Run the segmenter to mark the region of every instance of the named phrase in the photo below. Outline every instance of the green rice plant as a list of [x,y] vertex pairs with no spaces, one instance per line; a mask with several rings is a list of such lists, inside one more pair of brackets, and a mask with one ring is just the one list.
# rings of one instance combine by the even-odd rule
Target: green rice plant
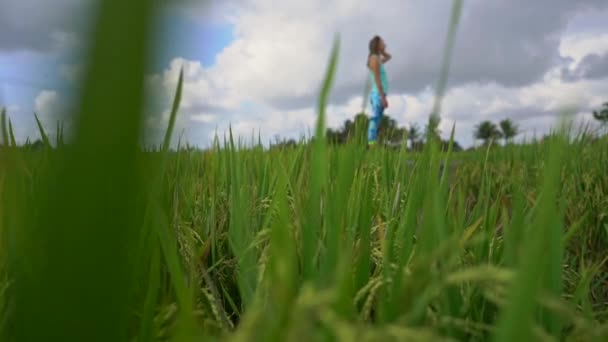
[[0,132],[2,133],[2,138],[3,146],[6,147],[9,145],[9,137],[8,130],[6,124],[6,119],[7,121],[6,114],[6,109],[3,108],[1,112],[0,113],[0,120],[1,128]]
[[[542,187],[542,194],[536,214],[533,227],[537,228],[525,233],[523,252],[518,267],[518,272],[510,293],[510,300],[506,307],[497,332],[496,339],[501,341],[522,340],[529,340],[533,338],[534,319],[538,294],[542,291],[548,291],[552,296],[561,294],[562,249],[561,244],[562,233],[559,212],[555,202],[560,174],[562,153],[564,149],[561,142],[563,137],[559,136],[552,143],[551,150]],[[540,315],[544,326],[553,336],[557,336],[561,331],[560,322],[553,314],[545,312]],[[541,269],[545,270],[546,274],[538,275]]]
[[[452,127],[450,145],[444,153],[432,139],[421,153],[386,149],[364,150],[361,126],[352,141],[342,146],[329,145],[324,137],[327,105],[339,56],[339,39],[335,40],[320,93],[315,134],[291,147],[264,149],[259,137],[248,146],[230,132],[206,151],[191,150],[180,139],[177,150],[170,149],[183,86],[183,72],[179,77],[167,129],[160,146],[141,147],[144,94],[143,78],[151,37],[147,33],[156,12],[154,1],[101,2],[88,56],[87,75],[74,118],[76,125],[66,141],[62,123],[57,124],[55,148],[35,115],[45,149],[17,146],[11,123],[4,110],[0,122],[0,329],[2,340],[120,341],[263,340],[277,341],[428,340],[557,340],[598,341],[608,338],[605,246],[608,242],[608,183],[603,171],[608,167],[607,138],[593,140],[584,134],[555,134],[543,141],[457,153],[451,148],[457,127]],[[462,1],[455,1],[433,115],[439,116]]]
[[[107,1],[101,5],[83,93],[81,98],[75,138],[70,148],[49,156],[49,162],[37,171],[36,196],[31,196],[28,186],[31,180],[18,175],[24,171],[14,167],[15,177],[9,182],[18,181],[20,187],[11,189],[14,196],[24,196],[21,206],[7,214],[14,219],[8,227],[10,276],[16,285],[9,290],[12,303],[10,311],[8,340],[116,341],[126,339],[132,314],[131,296],[134,253],[131,246],[137,235],[141,210],[137,148],[137,133],[143,100],[143,80],[147,25],[152,4],[146,1],[123,2]],[[45,146],[51,145],[38,120]],[[123,51],[120,56],[113,51]]]
[[50,141],[37,115],[35,113],[35,119],[41,136],[43,143],[44,141],[45,146],[49,147],[51,146]]

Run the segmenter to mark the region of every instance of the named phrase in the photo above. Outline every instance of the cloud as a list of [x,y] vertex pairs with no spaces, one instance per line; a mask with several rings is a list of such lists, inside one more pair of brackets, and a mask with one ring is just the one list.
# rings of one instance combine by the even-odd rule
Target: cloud
[[[456,123],[456,137],[464,147],[473,144],[472,131],[477,123],[484,120],[498,121],[508,117],[519,123],[526,132],[536,131],[540,134],[545,133],[565,109],[573,107],[575,112],[588,113],[603,102],[608,91],[607,77],[582,77],[569,81],[563,79],[563,63],[548,69],[537,81],[517,87],[496,82],[472,81],[450,87],[443,101],[441,129],[447,139],[452,124]],[[265,140],[271,140],[274,135],[295,138],[313,131],[316,115],[316,101],[310,100],[295,108],[285,107],[272,101],[264,101],[264,97],[252,96],[230,86],[218,71],[219,66],[204,68],[199,62],[177,59],[161,74],[153,77],[161,92],[164,92],[165,106],[173,95],[180,67],[184,65],[185,75],[183,104],[178,125],[199,145],[209,144],[217,129],[220,135],[232,124],[234,134],[250,135],[254,131],[260,130]],[[404,91],[391,93],[388,98],[390,106],[386,113],[403,125],[415,123],[423,128],[433,107],[434,93],[432,86],[428,85],[423,89],[413,92]],[[581,44],[575,37],[563,37],[559,45],[561,58],[569,61],[568,67],[590,70],[587,66],[594,65],[590,56],[602,51],[602,44]],[[368,104],[363,102],[362,92],[355,91],[343,100],[333,97],[327,109],[327,126],[337,128],[360,111],[368,109]],[[249,108],[241,107],[242,101],[251,101],[256,104]],[[588,41],[602,41],[597,37],[584,37]],[[537,125],[546,124],[543,130]],[[164,114],[166,121],[168,113],[167,109]]]
[[[498,121],[508,117],[520,125],[524,133],[530,134],[535,131],[540,135],[546,133],[564,111],[570,109],[577,113],[587,113],[605,101],[604,97],[608,90],[608,83],[603,79],[581,79],[574,82],[566,82],[561,79],[560,68],[556,67],[547,72],[540,81],[521,87],[510,87],[494,83],[469,83],[450,88],[443,101],[442,122],[440,127],[444,138],[448,138],[452,125],[456,123],[456,139],[465,147],[473,144],[472,132],[476,124],[484,120]],[[284,109],[268,104],[256,104],[247,108],[229,100],[238,95],[212,91],[213,87],[197,85],[214,83],[208,79],[211,75],[196,62],[177,60],[161,75],[154,76],[156,84],[166,85],[160,90],[166,92],[165,98],[172,96],[180,65],[185,65],[185,80],[183,106],[180,110],[176,127],[176,136],[184,132],[184,137],[192,143],[207,147],[217,133],[221,139],[231,126],[234,135],[247,138],[260,133],[264,142],[272,141],[275,135],[294,139],[313,133],[318,109],[312,104],[300,109]],[[420,127],[425,127],[434,102],[433,88],[428,87],[416,93],[389,94],[389,108],[385,112],[403,126],[414,122]],[[363,97],[355,93],[345,101],[330,103],[326,110],[328,127],[338,128],[362,109]],[[154,121],[163,131],[167,124],[168,109]],[[369,110],[366,103],[364,109]]]
[[[417,92],[435,84],[440,66],[451,7],[444,1],[415,1],[385,0],[380,6],[363,0],[337,0],[330,3],[320,0],[311,0],[304,2],[280,2],[268,0],[251,0],[242,2],[229,19],[234,26],[236,39],[218,56],[216,65],[209,70],[209,76],[216,79],[226,88],[239,90],[243,97],[256,100],[285,110],[302,108],[313,102],[318,93],[327,62],[334,33],[341,33],[341,50],[336,82],[332,97],[335,102],[344,102],[355,93],[362,93],[368,76],[365,66],[367,41],[377,32],[384,37],[394,58],[388,67],[392,93]],[[563,62],[560,52],[560,32],[565,29],[569,18],[584,10],[608,7],[608,3],[598,0],[529,2],[508,0],[486,1],[472,0],[466,2],[455,48],[450,77],[450,86],[457,86],[471,82],[495,83],[508,87],[524,86],[541,80],[545,73],[554,66]]]
[[59,105],[59,97],[57,91],[48,90],[44,90],[39,93],[35,100],[35,111],[45,116],[49,115],[54,114],[58,111]]
[[177,116],[174,128],[174,144],[178,141],[182,132],[187,132],[189,140],[207,141],[206,137],[200,138],[203,134],[200,129],[210,130],[211,125],[215,125],[220,121],[236,116],[241,105],[240,98],[235,90],[225,89],[214,79],[210,77],[208,70],[203,67],[200,61],[191,61],[181,58],[177,58],[172,61],[166,70],[161,73],[149,76],[146,80],[146,87],[149,100],[146,111],[146,134],[148,142],[158,142],[163,136],[168,125],[170,114],[170,110],[177,88],[180,71],[183,67],[184,74],[180,110]]
[[53,0],[51,5],[48,0],[6,0],[2,5],[2,11],[0,11],[0,51],[6,52],[27,51],[48,52],[52,50],[60,50],[73,48],[77,42],[77,35],[87,30],[90,22],[90,11],[95,2],[90,0]]
[[583,78],[596,79],[600,79],[608,76],[608,53],[604,53],[603,55],[595,54],[588,55],[580,62],[579,68]]
[[[217,131],[221,134],[231,125],[235,133],[248,135],[259,129],[266,140],[276,135],[296,137],[314,128],[317,99],[335,33],[340,33],[341,47],[337,73],[328,108],[328,126],[337,127],[362,109],[364,88],[369,75],[365,65],[368,40],[375,34],[383,35],[394,58],[387,66],[391,85],[388,114],[403,124],[415,122],[423,126],[433,105],[433,87],[438,77],[450,12],[450,3],[442,0],[385,0],[378,4],[362,0],[308,1],[244,0],[206,1],[182,0],[173,2],[169,10],[205,21],[227,22],[234,27],[234,40],[218,54],[214,66],[181,58],[175,59],[163,72],[149,77],[147,81],[150,99],[146,124],[151,136],[163,136],[180,69],[184,68],[184,85],[182,103],[175,129],[177,138],[182,132],[191,141],[205,146]],[[469,0],[465,2],[451,66],[448,94],[445,98],[442,129],[447,132],[456,121],[459,139],[471,141],[470,130],[481,118],[495,120],[508,117],[523,121],[554,116],[564,104],[580,104],[581,111],[598,102],[607,91],[605,85],[608,36],[595,34],[561,36],[573,17],[582,18],[590,11],[608,9],[606,0],[540,0],[532,2],[520,0]],[[78,46],[80,28],[88,26],[87,15],[73,16],[76,21],[65,20],[67,13],[84,13],[93,1],[57,0],[52,7],[42,0],[11,1],[0,15],[0,51],[23,49],[46,51],[59,48],[68,49]],[[61,107],[61,94],[41,93],[38,100],[47,111],[58,112],[53,106]],[[72,83],[79,79],[80,69],[72,63],[61,68],[61,75]],[[15,20],[32,8],[45,8],[26,23]]]
[[607,53],[601,54],[594,53],[587,55],[572,69],[562,69],[562,76],[565,80],[570,81],[582,79],[602,79],[608,76],[608,51]]
[[564,38],[560,47],[560,51],[567,59],[561,71],[562,77],[565,81],[574,81],[582,79],[601,79],[608,76],[608,34],[579,34],[569,36]]
[[[96,8],[100,0],[3,0],[0,15],[0,52],[8,53],[22,51],[32,51],[44,53],[72,51],[76,48],[81,48],[83,35],[88,33],[94,22],[94,16]],[[210,21],[220,20],[218,15],[230,9],[231,3],[239,3],[234,0],[173,0],[162,5],[165,11],[176,11],[182,15],[192,16],[194,12],[201,20]]]
[[229,13],[231,13],[236,9],[246,4],[241,0],[207,0],[203,1],[197,0],[173,0],[163,9],[166,11],[176,13],[180,15],[191,17],[199,20],[208,24],[213,23],[213,24],[226,22],[230,17]]
[[608,33],[603,32],[599,34],[571,34],[566,36],[561,39],[559,50],[562,55],[570,57],[574,64],[578,63],[588,55],[593,53],[601,55],[608,52]]
[[[72,122],[70,115],[70,104],[67,99],[66,95],[54,90],[42,90],[36,97],[34,101],[34,110],[48,136],[52,139],[56,136],[56,130],[58,122],[63,124],[64,128],[64,132],[68,137]],[[28,136],[39,136],[38,126],[32,126],[31,130],[28,134]]]

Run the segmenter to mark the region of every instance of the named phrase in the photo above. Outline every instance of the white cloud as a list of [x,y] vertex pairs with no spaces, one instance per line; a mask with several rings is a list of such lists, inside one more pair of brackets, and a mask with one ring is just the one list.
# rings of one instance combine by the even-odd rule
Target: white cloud
[[235,110],[240,106],[240,102],[243,97],[233,88],[228,88],[222,85],[221,78],[215,77],[206,69],[202,65],[199,61],[190,61],[182,59],[175,59],[164,73],[162,77],[157,77],[150,80],[157,87],[161,86],[161,91],[170,98],[176,92],[179,77],[179,73],[182,68],[184,73],[181,107],[183,109],[194,109],[204,106],[210,106],[228,110]]
[[[443,1],[414,1],[386,0],[380,5],[361,0],[342,0],[329,2],[316,0],[302,2],[266,0],[248,0],[236,9],[230,20],[234,24],[236,40],[217,57],[217,64],[209,70],[210,76],[226,88],[239,89],[245,97],[287,109],[302,107],[316,96],[323,77],[334,33],[340,32],[342,38],[341,53],[336,81],[335,97],[345,102],[354,92],[362,90],[367,76],[365,65],[368,41],[376,32],[384,36],[395,58],[388,67],[393,90],[399,92],[418,92],[435,83],[441,60],[451,5]],[[494,82],[506,86],[525,85],[539,80],[559,56],[559,33],[567,24],[562,18],[575,15],[584,9],[608,7],[605,3],[593,0],[555,2],[548,8],[545,0],[521,7],[511,0],[490,1],[466,1],[453,60],[451,79],[453,84],[458,85],[473,81]],[[527,21],[526,17],[537,12],[543,13],[544,21]]]
[[[387,67],[391,85],[388,114],[402,124],[413,122],[424,124],[433,106],[433,86],[437,80],[452,3],[441,0],[383,0],[376,3],[362,0],[305,1],[257,0],[182,0],[172,2],[173,9],[182,15],[198,16],[202,23],[226,21],[234,26],[235,40],[217,56],[216,64],[208,67],[197,61],[175,59],[163,73],[151,76],[147,81],[152,95],[146,126],[163,132],[166,126],[180,68],[184,67],[185,75],[182,105],[175,129],[202,145],[208,143],[208,137],[216,128],[221,131],[231,123],[234,131],[248,135],[259,128],[264,136],[298,136],[313,130],[316,116],[316,100],[326,68],[334,33],[341,33],[341,48],[335,84],[327,111],[328,126],[337,127],[361,110],[363,88],[368,75],[365,65],[368,40],[377,33],[384,37],[394,58]],[[470,140],[470,130],[476,122],[485,119],[497,120],[509,116],[529,125],[533,122],[545,124],[565,105],[578,105],[581,113],[607,100],[606,78],[598,73],[606,59],[585,59],[591,54],[608,54],[608,28],[599,13],[607,13],[608,3],[604,0],[492,0],[466,0],[458,33],[450,76],[450,89],[444,102],[442,130],[446,131],[456,121],[459,139]],[[78,50],[81,36],[90,21],[91,1],[58,0],[50,6],[43,0],[8,1],[0,16],[0,50],[5,51],[31,50],[45,52],[60,50]],[[52,125],[65,110],[66,102],[58,92],[45,90],[35,100],[36,112]],[[81,68],[75,64],[60,67],[61,76],[73,83],[81,78]],[[566,82],[563,67],[567,67],[574,76]],[[34,16],[24,21],[24,12]],[[598,74],[592,81],[587,73]],[[587,24],[578,32],[575,27]]]
[[49,52],[54,50],[71,49],[78,46],[81,35],[89,30],[92,11],[97,1],[85,0],[55,0],[51,1],[45,0],[8,0],[2,2],[2,11],[0,11],[0,50],[11,52],[22,50],[26,50],[42,52]]
[[564,56],[573,58],[574,66],[582,60],[586,56],[593,53],[600,54],[608,53],[608,33],[600,34],[593,34],[585,33],[583,34],[574,34],[563,38],[560,45],[560,53]]
[[58,94],[56,91],[48,90],[42,90],[38,95],[35,100],[35,111],[40,114],[44,116],[53,113],[55,113],[58,107]]
[[[415,1],[387,0],[380,6],[361,0],[338,0],[329,3],[319,0],[301,2],[270,0],[247,0],[228,3],[234,10],[225,16],[234,26],[235,40],[218,55],[214,66],[203,67],[199,62],[175,59],[164,73],[152,77],[150,81],[163,94],[164,116],[151,121],[165,126],[168,113],[167,109],[175,89],[180,66],[185,68],[184,96],[176,131],[184,130],[198,144],[207,145],[217,129],[220,134],[232,124],[233,133],[248,136],[260,129],[263,136],[270,139],[276,134],[293,138],[314,131],[317,97],[327,64],[334,32],[341,32],[341,49],[335,84],[327,111],[327,124],[336,128],[362,110],[362,95],[368,72],[365,68],[368,39],[377,32],[385,38],[394,58],[387,66],[391,85],[388,114],[403,125],[412,122],[424,126],[432,109],[434,98],[433,87],[437,78],[451,6],[443,1]],[[562,108],[574,105],[582,113],[604,101],[608,82],[604,79],[590,80],[584,78],[569,82],[562,79],[562,67],[568,62],[572,68],[588,54],[608,51],[608,36],[596,33],[560,35],[568,23],[562,19],[583,15],[588,8],[608,8],[608,3],[596,0],[527,2],[511,0],[492,1],[472,0],[466,2],[454,53],[449,90],[443,102],[443,121],[440,127],[446,138],[454,122],[458,140],[464,145],[471,145],[472,128],[481,120],[498,120],[508,117],[520,122],[523,129],[548,129]],[[544,20],[527,20],[542,13]]]
[[190,120],[195,121],[206,123],[210,123],[215,121],[216,119],[216,115],[212,114],[204,113],[200,113],[202,114],[195,114],[190,116]]
[[[581,80],[574,82],[563,82],[557,73],[551,70],[542,81],[523,87],[515,88],[492,84],[471,83],[451,88],[447,93],[443,101],[441,130],[445,138],[449,137],[452,125],[456,123],[456,138],[462,145],[469,146],[473,143],[472,132],[474,125],[483,120],[491,120],[495,122],[505,118],[511,118],[520,124],[521,128],[528,133],[536,130],[539,135],[549,132],[551,124],[556,123],[562,110],[572,107],[583,113],[587,113],[593,108],[603,103],[608,92],[608,82],[604,80]],[[205,124],[197,128],[205,132],[197,143],[205,145],[211,141],[217,127],[220,137],[231,123],[233,134],[247,137],[260,130],[264,141],[269,141],[277,134],[286,137],[296,138],[314,131],[318,107],[311,105],[301,109],[285,110],[265,104],[261,104],[242,112],[235,110],[233,106],[216,106],[216,112],[209,108],[211,103],[228,103],[234,98],[216,93],[216,97],[199,95],[212,92],[212,88],[203,88],[198,92],[194,91],[184,92],[184,105],[181,109],[176,131],[187,129],[194,130],[197,123]],[[412,95],[407,93],[390,95],[388,99],[389,105],[386,113],[403,125],[415,123],[424,128],[434,104],[434,95],[430,88]],[[343,103],[327,105],[327,126],[336,128],[341,126],[345,120],[350,119],[362,109],[363,97],[355,94]],[[185,88],[193,87],[204,82],[199,79],[187,77]],[[166,77],[176,76],[169,72],[165,72]],[[364,110],[369,113],[369,107],[366,102]],[[168,109],[164,114],[166,123],[168,116]]]
[[[58,92],[54,90],[42,90],[37,96],[34,101],[34,109],[46,133],[51,139],[55,138],[57,130],[57,124],[62,123],[66,140],[70,136],[70,132],[72,121],[69,115],[70,106],[64,94]],[[33,124],[29,132],[26,132],[26,136],[33,137],[39,136],[39,131],[37,125]]]

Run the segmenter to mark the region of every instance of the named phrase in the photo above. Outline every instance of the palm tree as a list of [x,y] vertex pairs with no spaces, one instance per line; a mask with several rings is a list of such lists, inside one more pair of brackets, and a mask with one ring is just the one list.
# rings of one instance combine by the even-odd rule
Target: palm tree
[[595,119],[599,121],[603,125],[607,125],[608,123],[608,102],[604,103],[601,109],[597,111],[593,111],[593,115]]
[[502,134],[494,123],[486,120],[477,125],[475,129],[474,136],[476,139],[483,140],[485,145],[489,144],[492,141],[501,137]]
[[513,138],[519,134],[519,129],[518,125],[514,123],[509,119],[508,118],[499,122],[500,130],[506,146],[512,139]]

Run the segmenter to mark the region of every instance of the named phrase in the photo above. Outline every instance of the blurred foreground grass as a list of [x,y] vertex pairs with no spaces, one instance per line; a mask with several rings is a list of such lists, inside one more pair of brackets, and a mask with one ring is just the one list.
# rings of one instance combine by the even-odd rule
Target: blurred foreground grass
[[[432,143],[420,155],[401,150],[367,150],[355,143],[332,148],[322,139],[285,150],[245,149],[231,137],[205,153],[168,152],[172,124],[179,107],[181,84],[176,91],[171,123],[161,151],[147,153],[139,147],[144,98],[143,79],[149,39],[146,29],[153,19],[153,1],[108,1],[101,3],[73,140],[55,147],[34,151],[15,145],[10,123],[3,114],[0,159],[0,327],[3,341],[173,341],[218,340],[275,341],[479,340],[524,341],[550,340],[601,341],[608,338],[608,292],[604,251],[608,245],[607,140],[567,139],[558,133],[545,142],[472,153],[454,169],[439,165],[453,162],[451,153],[440,153]],[[317,132],[324,132],[324,110],[338,57],[335,46],[320,99]]]

